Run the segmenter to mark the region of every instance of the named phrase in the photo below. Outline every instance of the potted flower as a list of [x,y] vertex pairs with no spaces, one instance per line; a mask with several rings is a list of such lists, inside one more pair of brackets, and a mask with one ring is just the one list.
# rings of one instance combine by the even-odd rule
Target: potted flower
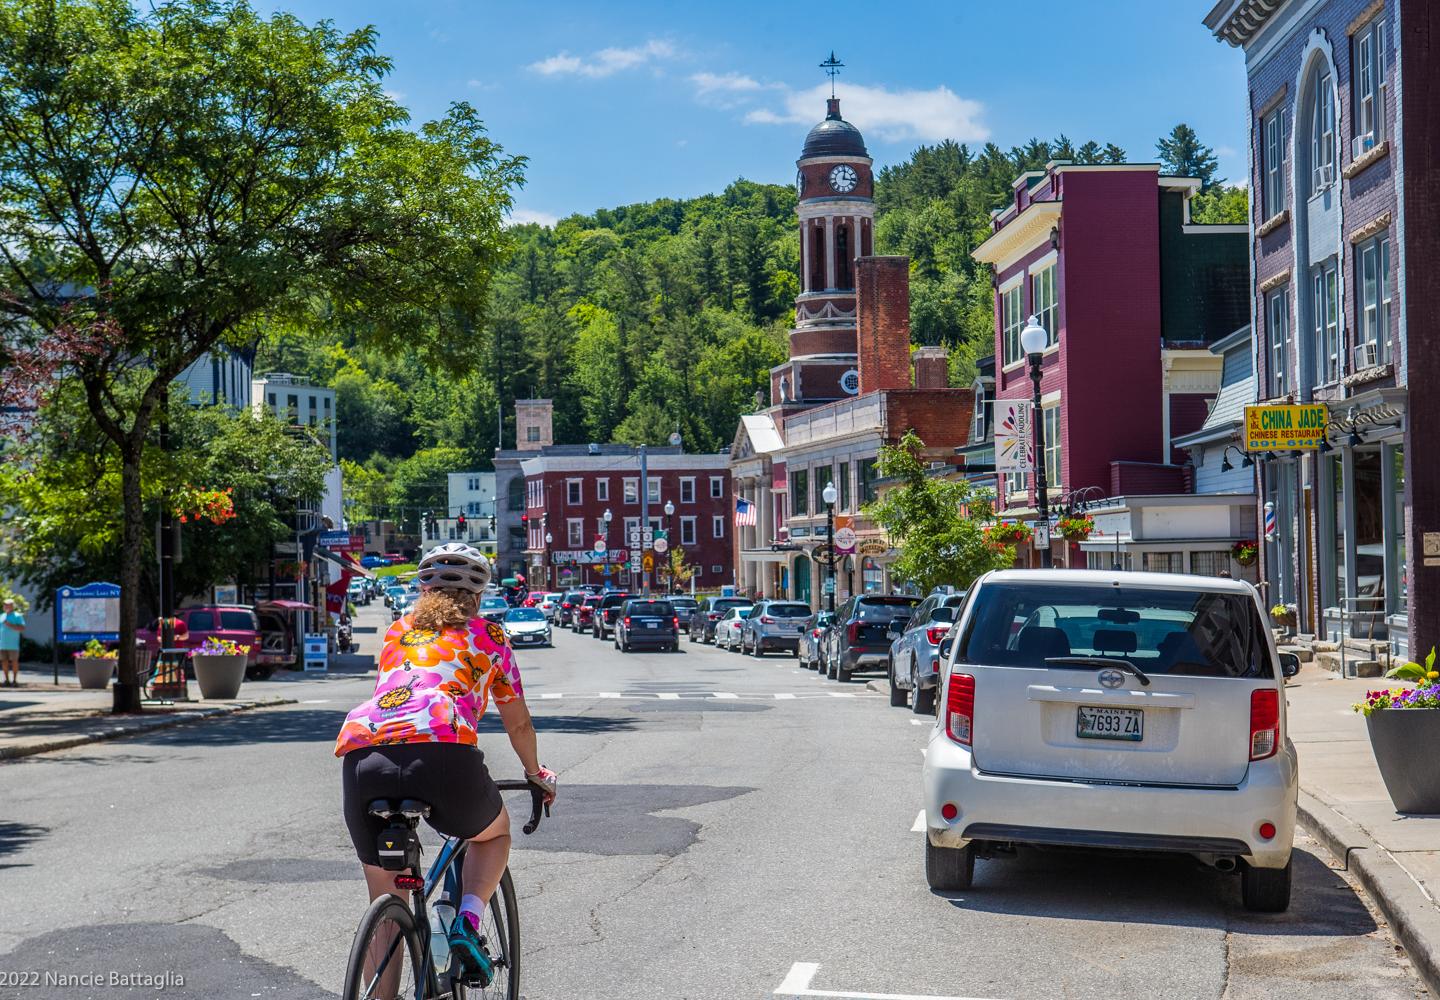
[[1001,522],[990,526],[985,529],[985,534],[990,542],[997,545],[1016,545],[1030,540],[1033,535],[1033,531],[1028,525],[1017,522]]
[[1294,605],[1278,604],[1269,609],[1272,619],[1277,626],[1288,629],[1295,627],[1297,620],[1297,609]]
[[1414,687],[1399,687],[1368,692],[1365,701],[1355,704],[1354,709],[1365,716],[1373,753],[1397,813],[1440,814],[1440,771],[1432,763],[1440,753],[1440,672],[1435,669],[1436,650],[1432,648],[1423,665],[1411,662],[1392,670],[1385,676],[1414,683]]
[[1060,536],[1070,542],[1081,542],[1087,539],[1093,531],[1095,527],[1093,516],[1086,514],[1075,516],[1062,517],[1057,521],[1056,530]]
[[108,686],[118,660],[118,650],[107,649],[99,640],[91,639],[82,650],[75,653],[74,658],[77,678],[82,689],[103,689]]
[[1249,566],[1255,563],[1258,556],[1258,544],[1253,540],[1243,540],[1235,542],[1231,549],[1232,555],[1241,566]]
[[232,640],[213,637],[208,637],[203,644],[191,650],[190,655],[202,698],[209,699],[232,699],[237,697],[248,662],[249,646],[237,644]]

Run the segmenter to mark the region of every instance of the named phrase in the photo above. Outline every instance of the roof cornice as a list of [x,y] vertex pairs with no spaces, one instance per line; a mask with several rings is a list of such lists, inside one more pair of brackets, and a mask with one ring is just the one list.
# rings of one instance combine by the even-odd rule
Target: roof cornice
[[1061,217],[1062,200],[1034,202],[972,251],[972,257],[980,262],[992,264],[998,273],[1008,267],[1047,238],[1051,229]]
[[1205,25],[1211,29],[1216,38],[1235,47],[1243,47],[1251,42],[1286,0],[1219,0],[1204,20]]

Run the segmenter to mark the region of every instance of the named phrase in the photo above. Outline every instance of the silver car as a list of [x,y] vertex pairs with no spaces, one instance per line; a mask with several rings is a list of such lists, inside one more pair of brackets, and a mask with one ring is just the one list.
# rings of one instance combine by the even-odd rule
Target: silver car
[[914,714],[933,715],[941,660],[939,648],[965,601],[965,592],[953,594],[933,594],[921,603],[907,622],[892,623],[891,634],[895,636],[891,646],[889,660],[890,704],[898,708],[912,702]]
[[807,621],[812,613],[808,605],[791,601],[761,601],[745,620],[740,632],[740,651],[759,657],[772,650],[784,650],[795,654]]

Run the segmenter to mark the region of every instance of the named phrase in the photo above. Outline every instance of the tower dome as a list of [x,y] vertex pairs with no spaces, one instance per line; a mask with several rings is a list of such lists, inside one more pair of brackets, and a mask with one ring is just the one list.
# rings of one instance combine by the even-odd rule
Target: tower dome
[[836,155],[868,157],[862,135],[856,127],[841,117],[838,98],[831,97],[827,102],[827,117],[810,130],[804,143],[801,158]]

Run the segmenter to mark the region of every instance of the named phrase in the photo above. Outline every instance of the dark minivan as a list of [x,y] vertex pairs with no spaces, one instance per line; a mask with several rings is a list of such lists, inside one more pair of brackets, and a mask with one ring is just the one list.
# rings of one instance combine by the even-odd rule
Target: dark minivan
[[688,632],[690,641],[695,642],[712,643],[715,638],[715,626],[728,610],[734,607],[750,607],[755,602],[743,597],[709,597],[702,601],[692,615]]
[[849,681],[853,672],[888,669],[891,638],[889,634],[891,622],[898,618],[909,619],[922,598],[896,595],[865,594],[848,598],[836,611],[835,618],[825,637],[825,662],[828,678]]
[[629,652],[635,648],[659,648],[674,652],[679,650],[679,624],[675,607],[667,599],[647,599],[631,598],[623,604],[615,622],[615,647],[623,652]]

